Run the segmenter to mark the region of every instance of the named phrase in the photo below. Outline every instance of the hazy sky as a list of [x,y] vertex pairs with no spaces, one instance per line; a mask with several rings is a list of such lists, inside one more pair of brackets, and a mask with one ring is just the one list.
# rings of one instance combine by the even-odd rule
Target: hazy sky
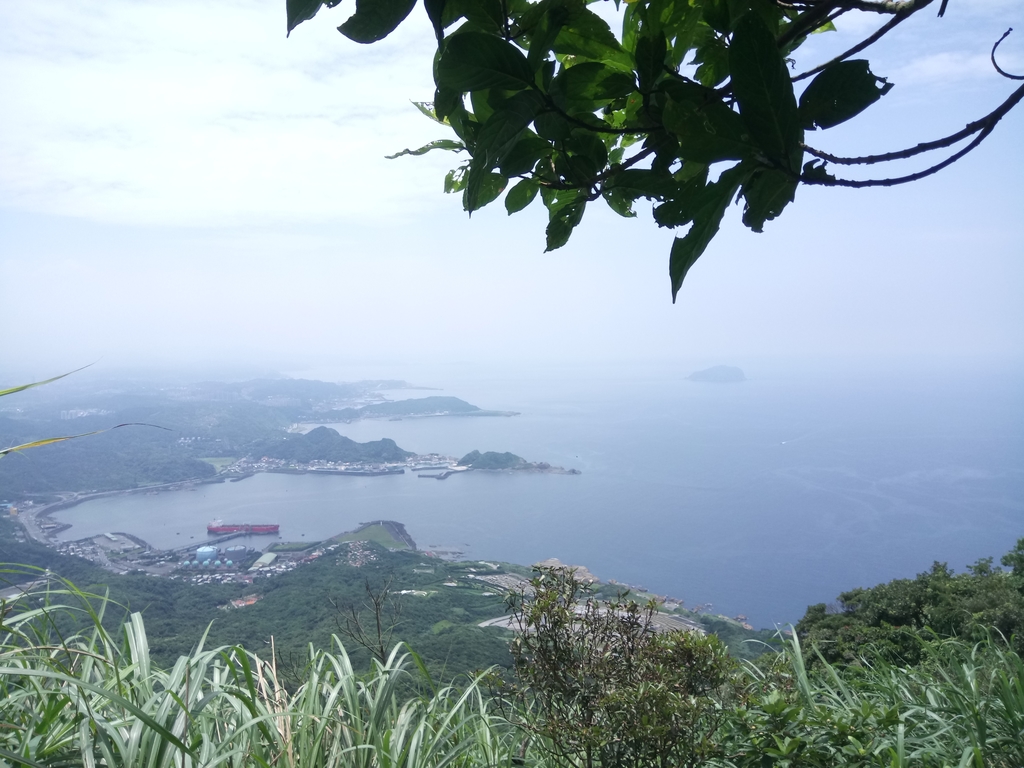
[[[893,190],[854,191],[800,188],[795,204],[760,236],[743,229],[734,207],[716,241],[691,273],[675,307],[670,302],[666,263],[673,234],[652,225],[648,207],[636,220],[624,220],[594,204],[567,248],[545,255],[542,207],[508,218],[500,202],[467,219],[456,196],[442,195],[442,178],[456,158],[446,153],[389,161],[383,155],[448,136],[408,103],[431,98],[432,37],[419,7],[408,24],[383,43],[360,47],[335,32],[352,0],[285,35],[284,0],[200,2],[186,0],[18,3],[7,0],[0,9],[0,369],[46,375],[100,359],[105,366],[243,363],[288,371],[352,360],[450,359],[496,361],[689,359],[741,363],[750,356],[1024,359],[1024,107],[1009,116],[981,148],[935,178]],[[897,84],[865,120],[810,140],[841,153],[890,151],[951,133],[997,106],[1017,85],[997,76],[986,59],[992,43],[1011,25],[1024,30],[1024,3],[1019,0],[952,0],[944,20],[929,10],[883,44],[874,70]],[[863,31],[852,25],[808,43],[800,63],[816,63]],[[1024,31],[1003,43],[1001,64],[1024,73]]]

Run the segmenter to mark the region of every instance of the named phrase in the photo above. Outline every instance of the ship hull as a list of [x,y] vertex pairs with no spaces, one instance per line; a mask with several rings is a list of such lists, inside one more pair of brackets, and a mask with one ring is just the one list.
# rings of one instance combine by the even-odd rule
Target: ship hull
[[212,523],[207,526],[207,531],[209,535],[218,535],[234,533],[267,534],[277,534],[279,531],[279,525],[275,524],[260,525],[246,524],[214,524]]

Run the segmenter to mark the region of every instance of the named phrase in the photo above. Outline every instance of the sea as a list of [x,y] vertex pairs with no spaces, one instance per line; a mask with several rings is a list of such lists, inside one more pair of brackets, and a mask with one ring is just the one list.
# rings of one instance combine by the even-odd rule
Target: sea
[[[472,450],[510,451],[527,459],[580,470],[580,475],[472,471],[440,481],[405,475],[372,477],[260,474],[241,481],[199,486],[195,490],[114,496],[84,503],[53,516],[73,525],[60,536],[67,541],[110,531],[127,531],[163,549],[205,542],[208,521],[278,523],[282,540],[318,540],[380,518],[402,522],[420,548],[459,553],[465,558],[529,564],[549,558],[585,566],[597,575],[680,599],[689,607],[747,619],[757,627],[784,627],[799,620],[810,604],[835,602],[841,592],[897,578],[911,578],[940,560],[958,571],[982,557],[1000,558],[1024,533],[1024,369],[992,366],[925,367],[760,364],[743,365],[748,380],[738,383],[697,383],[686,378],[693,365],[564,366],[483,369],[469,364],[425,367],[398,377],[438,389],[388,391],[394,399],[440,394],[457,396],[486,409],[518,411],[514,417],[440,417],[365,421],[331,426],[358,442],[389,437],[407,450],[461,456]],[[306,378],[353,380],[352,370],[305,372]],[[251,537],[240,542],[266,547],[267,537]]]

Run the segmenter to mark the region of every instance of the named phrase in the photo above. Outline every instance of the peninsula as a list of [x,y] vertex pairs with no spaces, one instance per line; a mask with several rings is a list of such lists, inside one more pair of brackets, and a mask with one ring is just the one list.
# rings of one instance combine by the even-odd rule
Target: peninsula
[[331,421],[349,423],[364,419],[379,419],[384,418],[395,420],[406,418],[441,417],[445,416],[462,417],[509,417],[519,415],[516,411],[484,410],[459,398],[447,396],[429,396],[429,397],[372,403],[361,407],[351,407],[317,414],[317,418],[320,423]]

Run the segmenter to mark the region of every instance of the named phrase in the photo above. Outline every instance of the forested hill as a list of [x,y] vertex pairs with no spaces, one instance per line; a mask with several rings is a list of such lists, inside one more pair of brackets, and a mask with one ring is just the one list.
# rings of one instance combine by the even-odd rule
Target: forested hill
[[315,461],[346,462],[400,462],[416,454],[399,448],[393,440],[386,438],[365,443],[359,443],[339,434],[336,430],[322,426],[302,435],[289,435],[275,439],[256,442],[249,451],[250,458],[265,457],[303,463]]
[[501,453],[490,451],[482,453],[477,449],[459,459],[459,465],[477,469],[489,469],[493,470],[512,469],[521,469],[533,466],[520,456],[508,452]]
[[0,499],[62,491],[118,490],[211,477],[219,466],[245,456],[273,456],[301,461],[299,455],[338,461],[399,461],[410,455],[388,440],[361,446],[336,436],[318,434],[300,441],[286,431],[292,424],[343,421],[346,417],[511,415],[506,412],[486,411],[455,397],[430,397],[378,403],[382,390],[409,387],[405,382],[388,380],[336,383],[296,379],[257,379],[241,382],[203,382],[192,384],[127,381],[78,381],[72,377],[4,399],[0,413],[0,448],[53,437],[103,431],[127,421],[155,425],[150,427],[128,427],[9,456],[0,462]]
[[318,421],[330,421],[349,422],[361,419],[439,416],[507,416],[518,415],[514,412],[485,410],[458,398],[447,396],[430,396],[423,398],[415,398],[397,401],[388,401],[366,405],[361,407],[336,410],[318,415]]
[[993,564],[993,558],[984,558],[967,567],[966,572],[956,573],[944,563],[936,562],[931,569],[912,579],[899,579],[869,588],[859,588],[842,593],[834,605],[819,604],[811,606],[796,628],[809,647],[814,646],[830,663],[857,663],[866,654],[880,653],[892,663],[916,664],[924,659],[925,642],[936,634],[945,637],[955,636],[971,638],[976,632],[995,632],[1013,643],[1017,652],[1024,652],[1024,541],[1022,537],[1011,551],[1001,558],[1002,567]]

